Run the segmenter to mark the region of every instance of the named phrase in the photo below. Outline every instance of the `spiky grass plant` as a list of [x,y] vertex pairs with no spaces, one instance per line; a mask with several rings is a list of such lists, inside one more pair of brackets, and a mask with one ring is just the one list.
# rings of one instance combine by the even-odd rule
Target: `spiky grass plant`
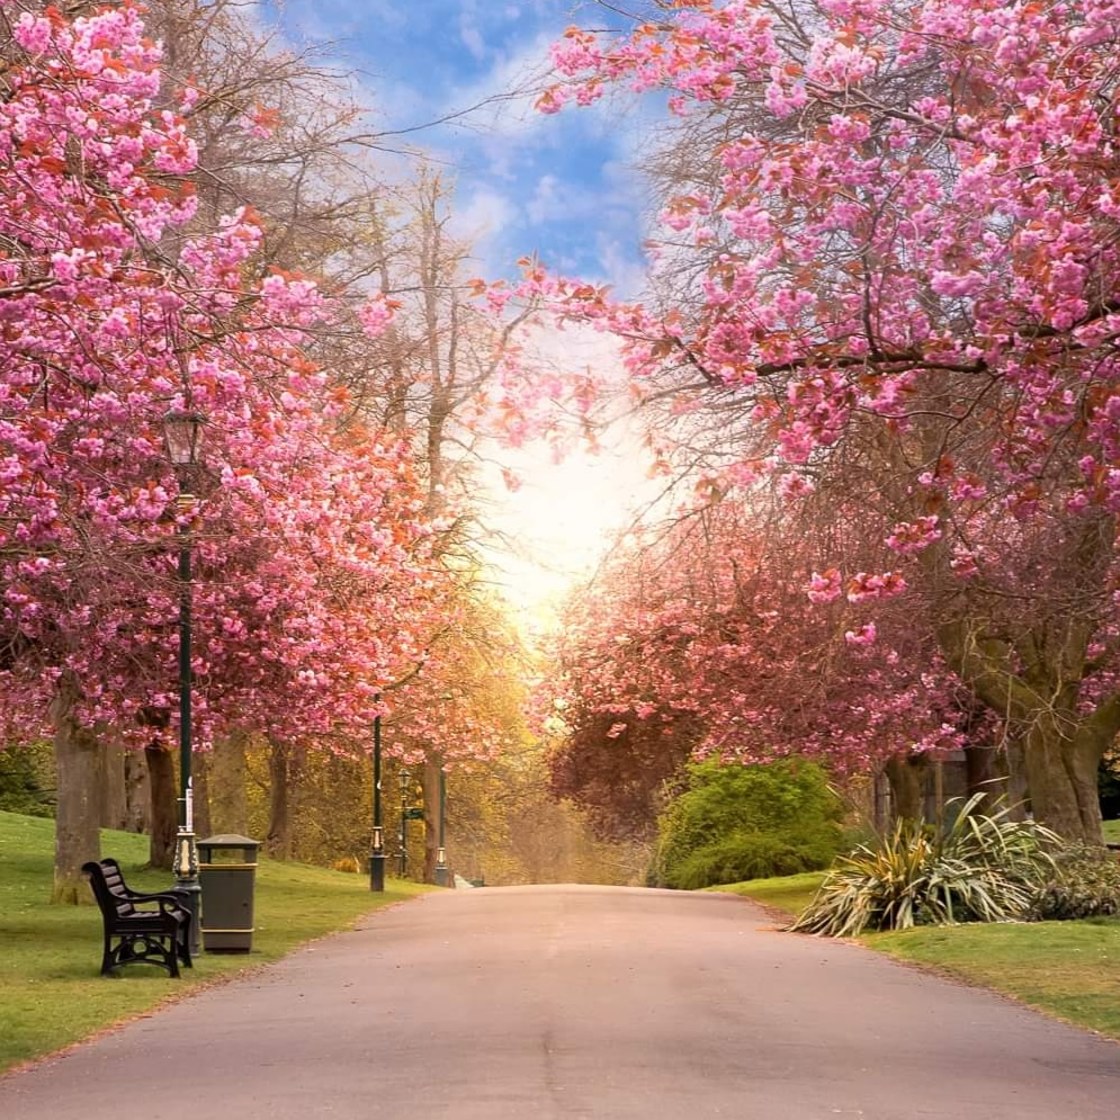
[[1027,914],[1042,882],[1052,873],[1059,836],[1036,823],[1010,820],[1008,809],[989,815],[978,811],[985,797],[976,795],[964,803],[948,828],[937,829],[912,820],[901,820],[877,843],[861,845],[834,865],[808,909],[792,924],[791,929],[834,936],[853,936],[868,930],[906,929],[919,924],[941,924],[970,921],[989,922],[1016,919]]

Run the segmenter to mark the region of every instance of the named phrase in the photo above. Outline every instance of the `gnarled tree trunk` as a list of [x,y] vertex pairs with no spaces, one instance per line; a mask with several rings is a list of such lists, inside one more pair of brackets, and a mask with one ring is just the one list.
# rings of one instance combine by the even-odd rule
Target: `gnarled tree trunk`
[[967,618],[958,618],[939,627],[939,639],[948,661],[978,698],[1005,719],[1010,737],[1021,744],[1032,816],[1067,839],[1096,845],[1103,840],[1096,778],[1100,758],[1120,730],[1120,693],[1112,693],[1087,714],[1078,710],[1080,685],[1085,673],[1088,632],[1071,625],[1064,633],[1039,636],[1029,647],[1034,657],[1026,671],[1018,669],[1014,649],[1002,639],[988,637]]
[[980,794],[984,796],[985,804],[993,806],[998,802],[1005,800],[1006,781],[999,772],[996,749],[989,745],[966,745],[964,749],[966,790],[969,796]]
[[1102,836],[1098,789],[1098,767],[1104,748],[1084,725],[1079,727],[1072,713],[1039,712],[1023,736],[1026,769],[1032,815],[1066,838],[1099,845]]

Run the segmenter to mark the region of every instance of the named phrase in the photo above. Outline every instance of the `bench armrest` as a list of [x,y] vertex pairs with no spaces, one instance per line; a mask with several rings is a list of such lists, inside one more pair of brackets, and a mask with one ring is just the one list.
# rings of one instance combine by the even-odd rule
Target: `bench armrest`
[[161,912],[174,912],[185,915],[189,913],[180,897],[169,893],[151,893],[143,894],[136,892],[129,892],[129,901],[136,905],[142,905],[146,903],[154,903],[158,905]]
[[132,902],[154,901],[162,899],[182,902],[173,891],[155,892],[140,892],[126,886],[122,883],[118,890],[120,894]]

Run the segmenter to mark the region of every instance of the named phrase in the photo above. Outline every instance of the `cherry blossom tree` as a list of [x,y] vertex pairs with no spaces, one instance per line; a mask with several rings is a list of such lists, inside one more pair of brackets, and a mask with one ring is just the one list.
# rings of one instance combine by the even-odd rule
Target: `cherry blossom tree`
[[686,410],[708,401],[733,402],[742,438],[722,441],[728,485],[775,473],[792,497],[833,477],[862,475],[867,529],[891,549],[911,595],[920,597],[945,662],[1022,744],[1034,815],[1071,837],[1098,841],[1097,761],[1120,728],[1120,695],[1115,686],[1115,513],[1120,503],[1116,383],[1120,318],[1116,119],[1118,10],[1113,0],[1005,5],[984,0],[926,0],[918,5],[841,0],[798,3],[685,0],[660,6],[662,15],[612,36],[573,29],[554,53],[560,81],[541,99],[544,111],[596,101],[613,86],[663,95],[681,123],[668,141],[655,257],[672,284],[671,298],[625,307],[578,284],[531,276],[526,287],[629,339],[634,378],[652,395],[673,387]]
[[[134,9],[125,6],[70,20],[54,11],[20,13],[11,26],[13,48],[0,103],[0,313],[5,328],[0,349],[0,451],[6,476],[0,518],[4,597],[6,732],[40,730],[50,712],[59,767],[58,893],[73,896],[77,865],[96,852],[95,735],[105,725],[138,743],[170,732],[177,714],[172,698],[177,592],[173,560],[180,528],[189,529],[201,563],[196,612],[208,640],[197,659],[200,739],[247,720],[269,728],[282,710],[285,735],[312,739],[372,720],[377,690],[411,656],[408,606],[425,585],[416,550],[429,537],[401,441],[369,431],[337,436],[337,418],[347,407],[305,355],[306,332],[329,311],[313,283],[275,271],[258,281],[247,266],[261,241],[260,227],[248,211],[224,218],[217,231],[184,242],[174,265],[159,258],[162,233],[192,216],[194,147],[179,116],[157,105],[160,60]],[[161,418],[184,408],[207,417],[207,477],[199,480],[205,501],[174,511],[177,484],[162,450]],[[376,301],[367,314],[371,330],[385,325]],[[401,617],[389,631],[382,620],[399,609]]]
[[552,760],[556,788],[593,808],[608,831],[624,824],[649,824],[657,808],[658,786],[689,757],[717,756],[725,761],[762,762],[798,755],[823,759],[838,777],[887,769],[899,813],[917,814],[904,760],[935,750],[962,747],[970,724],[967,691],[936,655],[932,634],[900,601],[901,577],[863,574],[844,582],[837,571],[811,572],[811,534],[761,515],[762,495],[756,493],[752,509],[728,500],[677,523],[659,539],[619,551],[598,584],[576,598],[561,655],[563,688],[556,701],[568,736]]

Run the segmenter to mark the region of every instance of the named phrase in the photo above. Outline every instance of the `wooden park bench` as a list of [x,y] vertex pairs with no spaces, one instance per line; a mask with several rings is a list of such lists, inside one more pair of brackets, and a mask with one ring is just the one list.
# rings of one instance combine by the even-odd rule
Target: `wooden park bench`
[[148,962],[167,968],[172,977],[179,977],[179,963],[192,968],[189,945],[191,914],[175,893],[144,893],[133,890],[126,885],[119,865],[115,859],[107,858],[99,861],[85,863],[81,869],[87,876],[103,918],[104,944],[101,975],[109,975],[123,963]]

